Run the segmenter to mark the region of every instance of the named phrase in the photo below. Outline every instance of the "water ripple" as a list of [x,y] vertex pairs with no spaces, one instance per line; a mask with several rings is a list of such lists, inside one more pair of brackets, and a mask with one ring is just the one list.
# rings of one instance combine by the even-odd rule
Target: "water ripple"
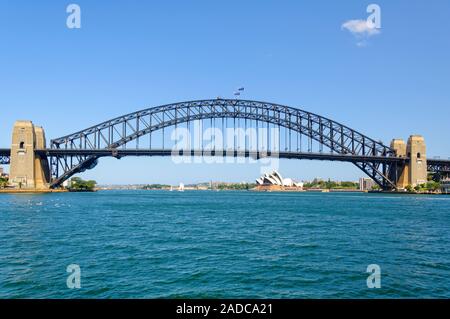
[[[372,194],[212,192],[111,191],[92,194],[79,193],[36,195],[0,195],[0,298],[269,298],[405,298],[430,297],[449,298],[450,276],[450,197],[441,196],[389,196]],[[368,289],[366,268],[369,264],[380,264],[382,275],[382,289]],[[81,268],[81,289],[68,289],[66,266],[77,263]]]

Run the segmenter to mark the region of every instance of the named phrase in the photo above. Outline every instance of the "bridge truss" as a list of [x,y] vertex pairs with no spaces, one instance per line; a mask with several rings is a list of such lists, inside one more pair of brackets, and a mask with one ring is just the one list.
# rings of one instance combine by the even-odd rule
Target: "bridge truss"
[[[246,139],[245,146],[234,141],[231,145],[223,143],[221,149],[212,144],[208,146],[214,151],[225,153],[231,149],[238,156],[254,153],[256,158],[262,157],[261,153],[281,156],[284,151],[286,158],[292,158],[291,154],[301,154],[314,153],[313,145],[318,147],[322,159],[333,159],[333,156],[341,156],[340,160],[351,162],[363,171],[384,189],[393,189],[399,173],[399,161],[393,149],[340,123],[307,111],[278,104],[246,100],[215,99],[176,103],[150,108],[118,117],[72,134],[51,140],[51,151],[45,153],[50,159],[52,187],[56,187],[75,174],[94,167],[101,156],[121,157],[125,150],[146,153],[152,156],[152,150],[161,150],[161,156],[169,155],[169,149],[165,143],[164,130],[170,127],[175,128],[185,124],[188,129],[196,121],[201,126],[231,128],[235,130],[253,128],[261,131],[264,127],[268,133],[271,129],[277,131],[278,143],[272,136],[256,133],[257,141],[252,150]],[[204,151],[204,145],[200,144],[195,147],[197,154]],[[157,132],[156,138],[162,146],[155,147],[152,143]],[[141,144],[144,136],[147,142],[146,147]],[[195,148],[189,148],[190,153]]]
[[446,178],[450,177],[450,160],[431,159],[427,159],[427,168],[428,172],[432,172],[434,175],[433,179],[438,181],[442,179],[448,177]]
[[[52,187],[57,187],[73,175],[94,167],[100,157],[151,156],[174,156],[174,149],[178,155],[191,156],[224,156],[260,158],[271,157],[294,159],[307,159],[351,162],[371,177],[384,189],[395,189],[395,182],[405,164],[410,159],[396,157],[392,149],[360,133],[334,121],[306,111],[277,104],[253,101],[216,99],[177,103],[147,109],[122,116],[78,132],[51,141],[51,149],[35,150],[43,158],[48,158],[51,165]],[[233,136],[233,144],[217,143],[214,136],[214,143],[204,146],[202,141],[191,147],[179,149],[165,145],[164,130],[169,127],[176,128],[184,123],[188,129],[192,123],[210,121],[210,128],[216,127],[216,120],[221,121],[221,128],[239,129],[256,128],[257,132],[267,126],[266,134],[256,134],[256,142],[246,138],[243,144]],[[428,170],[437,179],[450,176],[450,160],[427,159]],[[10,165],[10,149],[0,149],[0,165]],[[268,127],[277,129],[277,140],[272,139],[269,133]],[[143,146],[140,142],[147,135],[147,145]],[[152,138],[158,140],[162,146],[152,144]],[[319,147],[319,152],[313,151],[313,142]],[[281,139],[284,134],[284,147]],[[159,132],[163,134],[154,136]]]

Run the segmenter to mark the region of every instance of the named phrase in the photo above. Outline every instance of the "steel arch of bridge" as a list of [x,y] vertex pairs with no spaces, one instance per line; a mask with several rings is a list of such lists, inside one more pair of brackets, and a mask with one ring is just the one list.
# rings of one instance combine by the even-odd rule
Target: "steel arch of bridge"
[[450,175],[450,160],[429,159],[428,161],[427,159],[427,171],[429,172],[433,172],[435,180],[439,180],[444,177],[449,177]]
[[[243,119],[272,124],[308,137],[322,145],[328,147],[333,154],[358,156],[360,160],[349,157],[348,161],[352,162],[385,189],[395,188],[396,177],[399,172],[397,166],[398,160],[393,149],[348,127],[330,119],[300,109],[272,103],[247,100],[221,99],[210,99],[175,103],[146,109],[118,117],[75,133],[51,140],[51,150],[74,151],[70,154],[62,152],[49,153],[52,179],[51,187],[56,187],[75,174],[94,167],[100,155],[95,155],[95,150],[110,152],[111,156],[117,155],[119,149],[132,141],[139,141],[139,138],[165,128],[192,121],[219,118]],[[386,159],[381,162],[379,158]]]

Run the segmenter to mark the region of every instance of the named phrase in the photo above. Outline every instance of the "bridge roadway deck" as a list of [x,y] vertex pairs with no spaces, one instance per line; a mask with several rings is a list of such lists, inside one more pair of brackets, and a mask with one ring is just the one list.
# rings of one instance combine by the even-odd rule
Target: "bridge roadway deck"
[[[262,158],[265,157],[276,157],[290,159],[299,159],[322,160],[336,161],[355,162],[367,161],[376,162],[389,162],[396,161],[400,163],[406,162],[410,158],[401,158],[377,156],[363,156],[347,154],[327,153],[297,152],[274,152],[266,154],[265,152],[261,151],[258,153],[254,151],[237,151],[229,150],[225,151],[221,150],[185,150],[182,154],[180,149],[180,155],[189,156],[221,156]],[[118,158],[128,156],[171,156],[177,152],[169,149],[102,149],[98,150],[86,149],[44,149],[35,151],[40,154],[47,156],[90,156],[105,157],[110,156]],[[437,165],[450,167],[450,160],[440,159],[432,159],[427,159],[427,165]],[[0,148],[0,156],[10,157],[10,149]]]
[[377,156],[363,156],[347,154],[327,153],[297,152],[289,152],[285,151],[281,152],[250,151],[228,150],[186,150],[156,149],[112,149],[90,150],[82,150],[49,149],[45,150],[38,150],[37,152],[47,156],[92,156],[103,157],[110,156],[118,158],[128,156],[170,156],[174,155],[189,156],[218,156],[241,157],[261,158],[270,157],[292,159],[303,159],[320,160],[341,161],[354,162],[361,161],[384,162],[390,162],[394,161],[402,163],[406,161],[406,158],[400,158]]

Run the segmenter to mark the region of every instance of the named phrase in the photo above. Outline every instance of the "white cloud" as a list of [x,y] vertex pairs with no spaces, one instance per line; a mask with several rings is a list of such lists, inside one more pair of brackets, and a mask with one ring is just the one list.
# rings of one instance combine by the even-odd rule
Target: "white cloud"
[[347,30],[357,37],[369,37],[380,33],[380,30],[376,28],[372,27],[370,27],[366,20],[348,20],[342,24],[341,28]]

